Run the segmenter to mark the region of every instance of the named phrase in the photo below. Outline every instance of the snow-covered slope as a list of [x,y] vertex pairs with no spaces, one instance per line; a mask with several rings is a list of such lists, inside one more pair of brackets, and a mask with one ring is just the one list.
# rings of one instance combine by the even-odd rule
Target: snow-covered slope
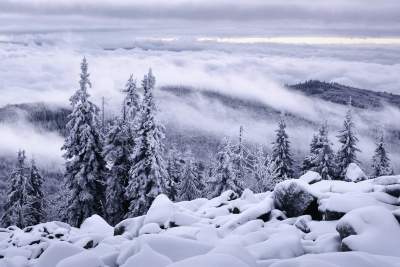
[[318,179],[302,179],[288,180],[278,184],[273,192],[256,194],[246,189],[240,197],[229,190],[213,200],[199,199],[186,202],[173,203],[164,195],[158,196],[145,216],[127,219],[112,227],[97,215],[88,218],[79,229],[60,222],[49,222],[22,229],[11,227],[0,230],[0,267],[11,267],[119,267],[145,266],[150,267],[214,267],[228,266],[232,267],[283,266],[341,266],[345,267],[368,266],[400,266],[400,220],[399,197],[400,176],[388,176],[359,182],[331,181],[318,181]]

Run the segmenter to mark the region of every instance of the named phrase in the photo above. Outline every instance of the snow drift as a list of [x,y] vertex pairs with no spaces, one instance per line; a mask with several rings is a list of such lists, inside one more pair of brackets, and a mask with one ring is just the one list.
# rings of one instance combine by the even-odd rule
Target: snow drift
[[276,186],[274,191],[256,194],[246,189],[240,197],[232,191],[226,191],[220,196],[210,200],[204,199],[174,203],[163,195],[157,197],[146,215],[139,217],[126,219],[113,227],[107,224],[101,217],[94,215],[86,220],[78,229],[61,222],[49,222],[21,229],[14,226],[0,230],[0,267],[125,267],[136,266],[159,267],[214,267],[229,266],[233,267],[284,266],[339,266],[343,267],[372,266],[400,266],[400,212],[398,195],[387,189],[400,186],[399,176],[385,176],[370,180],[364,180],[359,182],[333,181],[314,181],[319,179],[297,179],[284,181]]

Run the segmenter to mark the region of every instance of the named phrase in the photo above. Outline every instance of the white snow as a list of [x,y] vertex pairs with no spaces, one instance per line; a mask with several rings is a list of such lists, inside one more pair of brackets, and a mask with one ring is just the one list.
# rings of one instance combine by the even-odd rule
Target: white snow
[[369,207],[361,208],[350,212],[343,217],[338,223],[338,228],[349,226],[357,233],[346,237],[342,240],[342,243],[352,250],[368,252],[374,254],[400,257],[400,226],[398,222],[389,210],[379,206],[371,206]]
[[54,267],[62,260],[69,257],[77,254],[83,251],[83,249],[79,247],[73,245],[66,242],[58,242],[60,243],[55,243],[45,250],[37,262],[35,266],[36,267]]
[[300,176],[299,179],[309,184],[313,184],[313,183],[321,181],[322,179],[321,175],[319,173],[312,171],[307,171],[304,175]]
[[114,232],[114,228],[107,223],[103,218],[97,215],[93,215],[85,220],[84,221],[80,227],[80,230],[86,232],[90,234],[95,234],[107,236],[112,236]]
[[[240,197],[231,191],[225,192],[220,196],[210,200],[202,199],[173,203],[164,195],[158,196],[151,206],[148,214],[135,218],[129,218],[112,227],[100,217],[95,214],[85,221],[79,229],[60,222],[49,222],[22,229],[15,227],[0,230],[0,267],[128,267],[135,266],[158,267],[218,267],[225,266],[234,267],[293,266],[318,267],[322,266],[361,267],[400,266],[400,225],[394,216],[399,217],[399,199],[382,190],[387,186],[399,186],[400,176],[387,176],[365,181],[355,182],[318,180],[317,175],[309,172],[305,177],[295,180],[289,180],[277,185],[279,200],[287,203],[277,203],[276,197],[277,192],[268,192],[256,194],[246,189]],[[334,218],[330,221],[318,220],[317,214],[307,214],[306,206],[315,199],[313,212],[320,212],[321,216],[327,212],[336,213],[343,217],[339,220]],[[297,215],[290,214],[293,208]],[[289,210],[280,210],[279,206]],[[345,253],[341,250],[353,250]]]
[[366,180],[368,177],[366,175],[358,165],[354,163],[350,163],[348,167],[347,168],[345,176],[345,180],[351,182],[358,182],[364,180]]

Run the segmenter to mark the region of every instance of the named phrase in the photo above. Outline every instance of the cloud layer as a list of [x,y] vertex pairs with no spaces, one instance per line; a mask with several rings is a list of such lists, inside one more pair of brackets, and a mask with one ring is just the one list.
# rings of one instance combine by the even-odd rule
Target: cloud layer
[[[107,112],[118,112],[122,96],[120,92],[131,72],[139,80],[149,67],[153,68],[159,86],[174,85],[190,86],[202,90],[211,90],[222,94],[259,102],[279,110],[287,111],[316,124],[320,123],[323,119],[329,119],[332,127],[332,134],[341,125],[344,112],[344,107],[310,99],[301,95],[288,92],[282,85],[299,82],[310,79],[341,82],[346,84],[369,89],[399,92],[400,84],[400,66],[397,62],[399,55],[399,48],[394,46],[375,50],[376,47],[335,46],[269,45],[242,45],[206,43],[199,43],[192,40],[182,40],[136,39],[122,30],[106,34],[102,33],[61,34],[2,36],[0,47],[0,90],[2,94],[0,105],[38,101],[54,102],[60,105],[67,105],[69,97],[78,85],[80,60],[84,54],[88,58],[93,87],[90,92],[95,102],[100,103],[101,97],[106,96]],[[267,144],[271,142],[276,125],[274,121],[200,98],[196,98],[185,101],[170,95],[160,95],[161,107],[160,117],[165,121],[172,121],[185,129],[208,131],[221,137],[225,135],[236,137],[239,124],[246,127],[246,134],[249,141]],[[368,132],[372,126],[364,122],[369,119],[400,128],[396,119],[400,114],[398,110],[389,108],[379,113],[363,113],[356,116],[358,127],[363,136],[361,146],[366,156],[370,155],[374,147],[373,138]],[[295,125],[288,125],[294,148],[299,151],[305,151],[315,128]],[[18,150],[18,143],[31,148],[34,153],[43,153],[40,148],[24,143],[25,136],[21,134],[26,130],[22,130],[13,143]],[[49,146],[57,149],[45,150],[59,158],[60,139],[48,138]],[[8,147],[7,141],[16,130],[7,128],[0,128],[0,136],[6,136],[0,146]],[[32,138],[36,144],[42,144],[40,140]],[[392,146],[394,152],[399,148]]]
[[98,1],[92,0],[2,0],[0,4],[0,14],[9,16],[3,22],[0,30],[15,29],[15,24],[20,24],[19,30],[32,27],[38,29],[45,27],[50,28],[71,28],[81,29],[97,27],[113,27],[138,28],[137,24],[147,24],[151,21],[156,22],[157,27],[149,30],[162,30],[166,26],[182,30],[182,25],[194,32],[213,32],[215,28],[223,28],[231,33],[251,34],[255,32],[280,35],[286,32],[301,34],[317,33],[321,35],[331,34],[350,35],[399,36],[400,32],[399,1],[393,0],[354,0],[350,1],[340,0],[325,1],[291,0],[280,1],[276,0],[240,0],[236,1],[222,0],[173,0],[169,1],[157,0],[142,1],[136,0],[102,0]]

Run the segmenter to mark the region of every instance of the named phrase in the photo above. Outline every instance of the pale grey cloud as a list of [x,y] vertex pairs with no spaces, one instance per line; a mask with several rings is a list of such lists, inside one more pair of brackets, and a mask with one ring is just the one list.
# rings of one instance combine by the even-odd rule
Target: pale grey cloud
[[[158,21],[158,29],[162,31],[166,25],[179,29],[183,26],[194,31],[206,31],[212,28],[220,28],[229,33],[250,34],[254,33],[281,34],[289,33],[304,34],[316,33],[324,35],[328,34],[363,35],[400,35],[399,1],[393,0],[355,0],[351,1],[339,0],[326,1],[292,0],[281,1],[275,0],[240,0],[236,1],[220,0],[174,0],[170,1],[158,0],[143,1],[133,0],[129,1],[123,0],[102,0],[98,1],[90,0],[59,0],[55,1],[45,0],[2,0],[0,4],[0,14],[14,16],[12,20],[28,27],[52,26],[45,22],[57,22],[51,27],[80,29],[94,27],[106,28],[112,25],[116,27],[138,27],[137,24],[151,24],[148,20]],[[182,20],[186,22],[182,24]],[[12,29],[11,25],[7,25]]]

